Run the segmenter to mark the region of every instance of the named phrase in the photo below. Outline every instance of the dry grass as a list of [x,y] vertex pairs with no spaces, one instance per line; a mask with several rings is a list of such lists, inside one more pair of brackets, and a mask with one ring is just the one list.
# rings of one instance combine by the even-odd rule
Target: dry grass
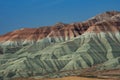
[[[97,69],[95,68],[90,68],[88,69],[84,69],[81,75],[73,76],[66,77],[60,78],[49,78],[41,79],[27,78],[18,78],[12,80],[120,80],[120,69],[109,70],[97,71],[93,69]],[[77,70],[78,72],[79,74],[79,70]],[[69,72],[71,72],[70,70]],[[63,73],[65,73],[64,71]]]
[[24,79],[26,78],[23,79],[21,78],[17,79],[19,78],[13,80],[118,80],[116,79],[104,79],[92,78],[87,78],[74,76],[70,76],[70,77],[57,78],[52,78],[54,79],[50,78],[52,79],[38,79],[28,78]]

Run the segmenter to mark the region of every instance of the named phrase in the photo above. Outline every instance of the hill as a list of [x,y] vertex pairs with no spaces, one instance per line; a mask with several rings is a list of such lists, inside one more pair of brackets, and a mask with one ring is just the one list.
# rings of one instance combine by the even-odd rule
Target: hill
[[[26,77],[33,77],[48,78],[65,77],[63,76],[79,75],[83,73],[82,70],[86,69],[92,69],[93,66],[96,66],[94,71],[92,72],[108,70],[120,69],[120,12],[114,11],[110,11],[112,12],[106,12],[98,15],[86,21],[82,22],[74,23],[70,24],[58,23],[53,26],[37,28],[26,28],[7,33],[1,36],[0,37],[0,79],[8,79]],[[73,72],[79,69],[79,73]],[[62,72],[66,72],[66,71],[69,73],[63,73],[62,75]],[[72,71],[72,73],[69,72]]]

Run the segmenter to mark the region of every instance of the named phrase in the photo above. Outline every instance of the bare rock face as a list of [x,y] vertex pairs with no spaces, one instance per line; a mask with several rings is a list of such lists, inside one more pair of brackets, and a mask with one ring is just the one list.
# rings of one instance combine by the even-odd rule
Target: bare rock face
[[47,37],[51,37],[54,38],[59,37],[57,38],[61,37],[65,40],[68,40],[75,37],[80,35],[84,33],[85,32],[98,32],[96,33],[103,31],[101,32],[106,32],[110,31],[114,32],[116,31],[120,31],[120,12],[112,11],[110,12],[106,12],[102,14],[96,16],[82,23],[79,22],[77,23],[70,24],[58,23],[52,26],[49,26],[37,28],[25,28],[8,33],[4,35],[0,36],[0,42],[11,41],[37,41],[41,39],[43,39]]
[[102,21],[104,22],[100,22],[94,25],[89,27],[89,29],[85,32],[94,32],[98,33],[103,32],[107,33],[108,32],[119,32],[120,30],[120,22],[118,21]]
[[33,28],[25,28],[11,32],[6,34],[2,36],[0,36],[0,40],[1,42],[4,41],[9,41],[7,40],[12,41],[14,41],[19,40],[17,41],[22,40],[33,40],[38,41],[36,40],[42,39],[48,37],[64,37],[62,38],[68,37],[70,39],[77,36],[82,34],[83,32],[87,30],[88,26],[89,27],[87,23],[83,24],[84,23],[78,23],[74,24],[70,25],[72,24],[57,24],[53,26],[49,27]]
[[106,12],[105,12],[96,16],[89,19],[88,22],[92,23],[90,24],[95,24],[95,23],[104,21],[108,21],[115,20],[113,21],[117,20],[117,22],[120,17],[120,12],[114,11],[108,11]]
[[82,23],[76,23],[70,24],[58,23],[52,26],[49,26],[37,28],[25,28],[8,33],[4,35],[0,36],[0,42],[5,41],[11,41],[30,40],[28,41],[32,40],[35,41],[48,37],[63,37],[65,40],[67,37],[67,40],[80,35],[84,33],[85,32],[98,32],[105,31],[103,32],[110,31],[120,31],[120,12],[112,11],[110,12],[106,12],[102,14],[96,16],[90,19],[89,20]]

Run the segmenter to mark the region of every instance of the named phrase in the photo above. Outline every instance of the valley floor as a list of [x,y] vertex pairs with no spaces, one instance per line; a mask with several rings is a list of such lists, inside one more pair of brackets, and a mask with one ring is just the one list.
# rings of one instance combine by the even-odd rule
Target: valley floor
[[116,78],[110,79],[108,78],[104,79],[92,78],[88,78],[75,76],[71,76],[69,77],[57,78],[45,79],[37,79],[29,78],[23,79],[21,78],[17,79],[19,78],[15,79],[13,80],[120,80]]
[[[42,79],[36,78],[18,78],[12,80],[120,80],[120,69],[107,70],[99,71],[94,71],[96,72],[92,71],[96,68],[94,66],[93,68],[85,69],[84,70],[83,74],[82,75],[72,76],[65,77],[59,78],[46,78]],[[66,73],[64,72],[62,73],[61,71],[61,74]],[[69,73],[71,73],[70,70]],[[80,70],[76,70],[78,71]],[[77,73],[79,72],[75,72]]]

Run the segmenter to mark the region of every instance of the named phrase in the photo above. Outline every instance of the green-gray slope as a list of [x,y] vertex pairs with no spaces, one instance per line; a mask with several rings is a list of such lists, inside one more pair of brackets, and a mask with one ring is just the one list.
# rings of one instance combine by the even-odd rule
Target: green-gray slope
[[57,41],[53,43],[50,42],[47,38],[40,41],[36,43],[23,46],[12,54],[11,55],[11,49],[9,54],[9,52],[5,53],[7,51],[4,51],[4,54],[0,56],[0,76],[4,78],[23,77],[38,76],[42,76],[48,73],[63,71],[70,70],[74,70],[91,67],[92,66],[94,65],[103,63],[103,67],[102,65],[101,69],[111,69],[120,68],[120,58],[119,60],[120,54],[120,34],[119,32],[109,33],[111,32],[106,33],[103,32],[99,33],[86,33],[73,39],[63,42],[58,41],[58,43],[56,43]]

